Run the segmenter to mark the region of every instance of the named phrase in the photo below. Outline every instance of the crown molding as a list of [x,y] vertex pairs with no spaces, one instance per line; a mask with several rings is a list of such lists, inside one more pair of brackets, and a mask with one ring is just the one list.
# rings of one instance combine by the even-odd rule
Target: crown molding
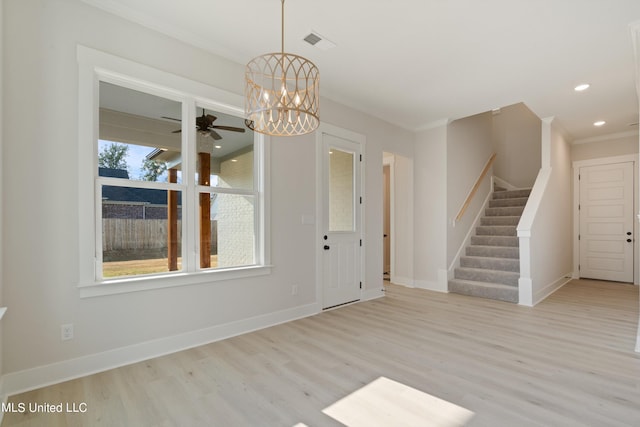
[[433,129],[441,127],[446,126],[451,123],[452,119],[440,119],[442,120],[433,121],[413,129],[414,132],[419,132]]
[[629,131],[609,134],[592,137],[574,140],[572,143],[574,145],[589,143],[596,142],[601,142],[610,141],[623,138],[636,136],[639,135],[638,129],[637,130]]

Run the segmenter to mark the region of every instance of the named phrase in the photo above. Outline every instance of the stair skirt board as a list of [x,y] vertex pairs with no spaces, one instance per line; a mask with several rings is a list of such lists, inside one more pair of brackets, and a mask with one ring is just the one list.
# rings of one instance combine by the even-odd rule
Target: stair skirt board
[[475,233],[467,239],[468,244],[464,248],[464,255],[459,256],[459,266],[453,270],[453,278],[449,280],[449,292],[515,303],[519,302],[519,296],[518,281],[520,276],[519,247],[519,240],[517,236],[517,226],[531,190],[526,189],[494,191],[485,203],[484,214],[476,222]]

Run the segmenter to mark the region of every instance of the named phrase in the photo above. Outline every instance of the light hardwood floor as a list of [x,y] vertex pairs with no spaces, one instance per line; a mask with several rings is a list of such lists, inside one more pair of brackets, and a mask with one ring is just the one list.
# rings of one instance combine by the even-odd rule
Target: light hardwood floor
[[[10,403],[87,403],[86,414],[6,413],[2,426],[324,426],[342,425],[322,411],[382,376],[473,412],[469,426],[640,426],[640,354],[634,353],[638,313],[638,288],[628,285],[583,280],[571,282],[534,308],[452,294],[445,294],[388,285],[386,298],[349,306],[230,339],[11,397]],[[366,420],[372,411],[355,412],[364,425],[374,426],[376,420]],[[403,405],[402,395],[387,396],[389,408]],[[432,424],[449,427],[456,422]]]

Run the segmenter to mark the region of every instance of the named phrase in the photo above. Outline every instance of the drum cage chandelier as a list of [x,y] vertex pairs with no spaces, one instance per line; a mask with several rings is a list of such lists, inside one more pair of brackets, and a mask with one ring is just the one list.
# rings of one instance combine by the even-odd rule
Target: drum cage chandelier
[[291,136],[307,134],[314,131],[319,126],[319,72],[317,67],[310,61],[298,55],[284,52],[284,0],[282,0],[282,35],[281,52],[264,54],[253,59],[247,64],[245,74],[245,101],[246,125],[251,129],[260,133],[276,136]]

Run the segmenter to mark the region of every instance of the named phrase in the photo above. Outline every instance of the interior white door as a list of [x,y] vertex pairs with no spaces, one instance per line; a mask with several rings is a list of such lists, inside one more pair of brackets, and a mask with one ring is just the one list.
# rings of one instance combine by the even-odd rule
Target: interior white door
[[633,214],[633,162],[581,167],[579,174],[580,198],[579,221],[580,277],[625,282],[633,282],[634,231]]
[[323,253],[323,308],[329,308],[359,300],[361,292],[361,181],[360,177],[361,165],[361,150],[359,142],[343,139],[327,133],[322,134],[323,170],[323,227],[324,233],[322,237]]

